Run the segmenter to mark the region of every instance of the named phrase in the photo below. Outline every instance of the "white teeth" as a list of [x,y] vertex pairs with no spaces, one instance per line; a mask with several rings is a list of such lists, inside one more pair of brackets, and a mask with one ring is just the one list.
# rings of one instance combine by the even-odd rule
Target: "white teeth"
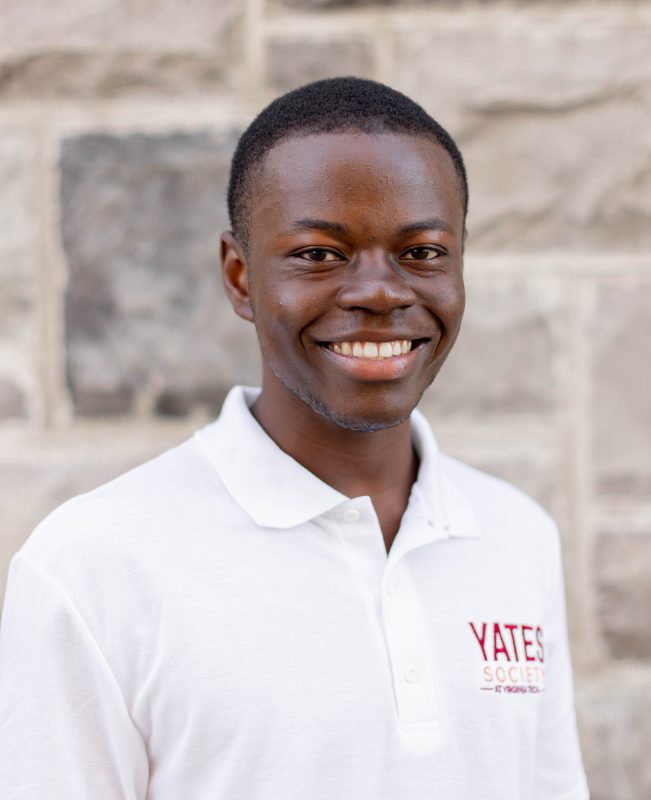
[[408,353],[412,347],[412,340],[396,340],[389,342],[363,342],[359,341],[353,342],[343,342],[331,343],[328,347],[338,354],[360,358],[379,360]]

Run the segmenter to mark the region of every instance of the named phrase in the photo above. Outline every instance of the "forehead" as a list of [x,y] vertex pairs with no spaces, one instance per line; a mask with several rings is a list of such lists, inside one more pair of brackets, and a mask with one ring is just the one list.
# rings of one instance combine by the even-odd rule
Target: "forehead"
[[269,151],[263,163],[252,213],[252,229],[257,227],[256,220],[266,226],[293,218],[305,217],[363,219],[370,216],[402,223],[409,218],[435,215],[445,219],[454,228],[463,228],[463,207],[459,180],[451,157],[438,143],[420,136],[391,133],[370,134],[357,132],[337,132],[286,138]]

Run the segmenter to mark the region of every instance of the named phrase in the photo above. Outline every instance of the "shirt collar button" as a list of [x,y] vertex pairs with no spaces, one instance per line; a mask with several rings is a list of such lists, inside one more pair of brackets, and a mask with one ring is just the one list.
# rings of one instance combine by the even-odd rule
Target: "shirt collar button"
[[342,517],[344,522],[351,523],[357,522],[361,519],[361,514],[359,510],[355,508],[348,508],[344,510]]

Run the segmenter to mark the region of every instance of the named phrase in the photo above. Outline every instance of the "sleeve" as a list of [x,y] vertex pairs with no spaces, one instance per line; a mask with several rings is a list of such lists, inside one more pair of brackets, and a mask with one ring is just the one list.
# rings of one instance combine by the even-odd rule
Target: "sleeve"
[[147,797],[148,763],[144,741],[130,717],[119,687],[103,655],[79,613],[62,587],[48,574],[19,552],[11,561],[0,631],[0,797],[9,800],[137,800]]
[[550,590],[547,599],[543,631],[543,641],[545,653],[545,690],[541,703],[538,722],[534,780],[533,800],[588,800],[589,792],[582,761],[576,725],[572,671],[568,640],[563,574],[558,531],[554,525],[555,548]]

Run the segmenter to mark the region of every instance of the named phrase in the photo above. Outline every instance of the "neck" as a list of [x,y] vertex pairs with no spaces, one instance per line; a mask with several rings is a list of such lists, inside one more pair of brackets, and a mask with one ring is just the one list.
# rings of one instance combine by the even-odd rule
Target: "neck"
[[418,462],[412,446],[409,420],[394,427],[371,432],[351,431],[320,415],[277,381],[264,383],[262,392],[251,411],[259,423],[282,450],[323,481],[348,497],[370,496],[378,516],[388,550],[399,527],[417,472]]

